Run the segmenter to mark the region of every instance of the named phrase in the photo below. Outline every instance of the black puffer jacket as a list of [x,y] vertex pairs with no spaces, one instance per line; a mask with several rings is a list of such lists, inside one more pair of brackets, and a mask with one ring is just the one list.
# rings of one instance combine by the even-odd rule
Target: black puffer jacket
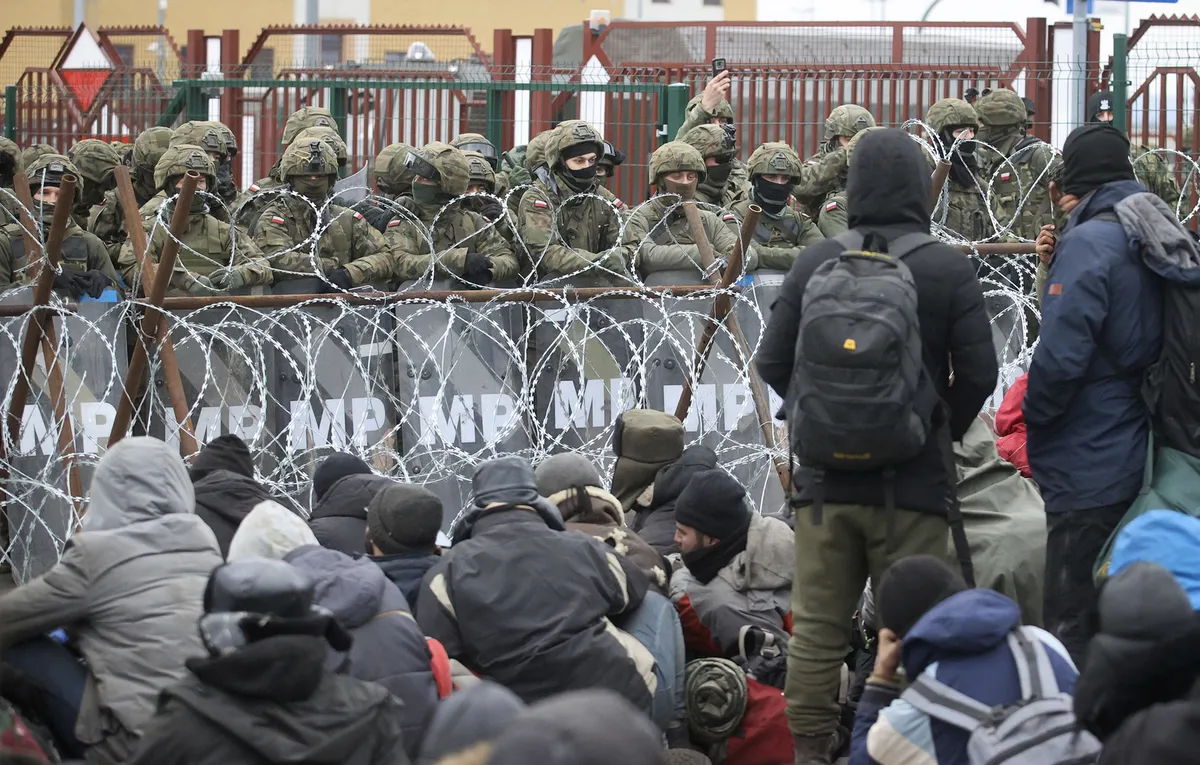
[[[924,361],[936,390],[948,407],[947,424],[930,436],[923,451],[908,463],[896,467],[896,506],[908,510],[943,513],[951,493],[949,439],[960,441],[996,385],[998,370],[990,323],[976,269],[969,258],[947,244],[931,243],[917,249],[904,259],[915,281]],[[870,133],[856,146],[848,177],[849,226],[879,235],[890,242],[908,233],[929,233],[930,174],[921,150],[903,130],[889,129]],[[755,361],[761,376],[785,401],[792,373],[804,293],[810,278],[821,264],[840,255],[844,247],[834,239],[807,247],[796,259],[774,305]],[[878,506],[885,505],[882,473],[827,471],[824,490],[826,502]],[[798,503],[811,503],[814,483],[812,470],[801,466],[794,474]],[[955,383],[949,384],[952,363]]]
[[253,479],[228,470],[217,469],[208,472],[193,484],[195,496],[195,513],[205,521],[215,534],[223,557],[227,557],[230,543],[242,521],[258,503],[272,499],[267,489]]
[[352,556],[366,554],[366,531],[367,507],[376,494],[392,482],[388,477],[371,474],[353,474],[340,479],[333,484],[313,509],[309,519],[309,525],[321,545]]
[[676,501],[693,476],[717,466],[717,456],[711,448],[701,445],[696,445],[686,449],[678,461],[660,470],[654,482],[652,496],[648,508],[636,508],[631,514],[630,526],[639,536],[660,554],[667,555],[679,552],[674,540],[676,527],[675,512]]

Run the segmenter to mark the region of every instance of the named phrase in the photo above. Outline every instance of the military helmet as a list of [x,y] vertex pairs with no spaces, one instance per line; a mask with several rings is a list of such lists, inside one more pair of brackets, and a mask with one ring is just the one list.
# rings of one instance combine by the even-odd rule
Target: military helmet
[[[86,183],[73,163],[64,155],[49,153],[45,153],[36,158],[25,170],[29,184],[31,193],[36,193],[41,186],[60,187],[62,179],[67,174],[76,176],[78,184]],[[81,194],[81,186],[77,185],[76,198]]]
[[34,144],[23,150],[21,154],[19,163],[21,167],[28,167],[39,157],[45,154],[57,154],[57,148],[47,144]]
[[327,175],[336,177],[339,167],[337,155],[329,143],[314,137],[302,141],[296,140],[289,145],[280,161],[279,177],[284,180],[295,175]]
[[736,150],[736,140],[724,126],[709,124],[702,124],[691,129],[683,136],[681,140],[697,149],[703,158],[717,157],[721,161],[727,161],[732,158]]
[[111,145],[104,141],[97,139],[85,139],[74,144],[69,150],[67,155],[80,172],[81,176],[90,184],[105,186],[112,180],[113,170],[122,163],[122,159]]
[[134,167],[142,166],[154,169],[162,156],[172,143],[173,131],[165,127],[152,127],[140,133],[133,145],[131,160]]
[[239,149],[236,137],[231,129],[226,125],[219,121],[209,121],[207,124],[211,125],[221,137],[224,143],[223,157],[232,158],[238,154]]
[[526,148],[525,159],[525,165],[526,169],[532,172],[538,167],[548,164],[548,145],[552,136],[554,135],[554,130],[548,130],[540,133],[532,138]]
[[469,180],[471,184],[483,184],[489,193],[495,193],[496,175],[485,155],[474,151],[462,151],[468,162]]
[[699,183],[704,181],[707,169],[704,158],[696,148],[687,142],[677,140],[666,143],[654,151],[650,159],[649,174],[649,182],[656,185],[662,175],[681,171],[689,171],[697,173]]
[[552,138],[548,142],[546,153],[546,164],[552,167],[559,165],[563,158],[565,152],[573,147],[588,144],[594,147],[594,152],[599,160],[604,150],[603,138],[588,122],[581,120],[572,120],[562,122],[554,129]]
[[0,136],[0,154],[8,155],[11,159],[13,164],[12,170],[15,172],[20,171],[22,167],[22,153],[20,147],[14,142],[7,138]]
[[224,157],[226,142],[210,121],[190,121],[184,123],[175,129],[171,141],[171,145],[188,145],[199,146],[209,153]]
[[296,136],[296,141],[303,141],[317,139],[326,143],[335,153],[339,166],[344,166],[348,160],[348,146],[336,130],[328,127],[319,126],[306,129]]
[[936,131],[940,133],[953,129],[964,127],[979,128],[978,115],[974,108],[964,100],[952,98],[947,98],[934,103],[928,110],[925,117],[925,122]]
[[332,114],[328,109],[321,107],[303,107],[290,115],[285,125],[281,142],[285,146],[290,145],[300,132],[311,127],[328,127],[336,129],[336,122]]
[[[709,113],[711,118],[728,119],[731,123],[735,118],[734,112],[729,101],[723,98],[716,107]],[[687,111],[691,111],[694,108],[698,108],[702,102],[703,98],[703,93],[692,98],[687,105]]]
[[415,151],[414,147],[402,142],[387,145],[378,155],[375,162],[375,175],[377,183],[384,192],[398,194],[407,190],[411,185],[414,174],[407,167],[405,163],[408,154]]
[[796,152],[784,142],[765,143],[753,152],[748,163],[748,170],[752,178],[756,176],[781,174],[799,179],[802,172],[802,161]]
[[844,104],[833,109],[825,121],[824,128],[824,141],[829,142],[841,136],[852,137],[863,129],[876,126],[875,120],[868,110],[856,104]]
[[611,142],[604,140],[604,151],[597,163],[608,167],[610,174],[618,166],[623,165],[627,158],[621,150],[616,148]]
[[179,144],[170,147],[164,152],[155,167],[154,178],[156,187],[170,194],[174,192],[174,184],[189,171],[196,171],[206,178],[209,190],[215,188],[216,178],[216,169],[212,159],[202,147],[184,144]]
[[875,131],[885,129],[881,126],[871,126],[873,127],[866,128],[854,136],[846,147],[848,154],[852,155],[855,148],[865,135]]
[[486,160],[494,171],[499,165],[499,157],[495,147],[485,136],[477,133],[463,133],[454,139],[450,145],[464,152],[474,152],[479,154]]
[[419,150],[410,153],[406,159],[407,167],[416,174],[436,182],[444,193],[456,196],[466,194],[470,181],[470,172],[467,157],[459,150],[443,142],[431,142]]
[[980,97],[973,106],[979,120],[984,126],[993,127],[1003,127],[1024,125],[1028,115],[1025,105],[1020,96],[1008,89],[997,88]]

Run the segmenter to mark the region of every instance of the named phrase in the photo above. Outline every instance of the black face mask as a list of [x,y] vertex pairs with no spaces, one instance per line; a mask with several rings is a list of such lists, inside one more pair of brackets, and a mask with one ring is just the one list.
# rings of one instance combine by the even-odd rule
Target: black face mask
[[323,203],[328,196],[332,184],[327,176],[323,176],[318,180],[313,181],[303,177],[296,177],[292,179],[291,183],[292,189],[313,203],[319,204]]
[[729,160],[707,168],[706,174],[706,179],[708,183],[718,186],[722,186],[727,182],[732,171],[732,164]]
[[232,161],[228,159],[217,166],[217,176],[216,194],[226,201],[231,201],[237,196],[237,190],[233,180]]
[[568,185],[574,190],[578,192],[588,191],[594,187],[597,173],[597,169],[595,165],[578,170],[566,168]]
[[766,180],[763,176],[757,176],[753,182],[755,198],[768,214],[777,215],[781,213],[791,194],[791,185],[786,183],[777,183]]
[[150,166],[138,166],[135,171],[134,184],[134,190],[139,202],[143,205],[151,199],[158,191],[155,185],[154,178],[154,167]]

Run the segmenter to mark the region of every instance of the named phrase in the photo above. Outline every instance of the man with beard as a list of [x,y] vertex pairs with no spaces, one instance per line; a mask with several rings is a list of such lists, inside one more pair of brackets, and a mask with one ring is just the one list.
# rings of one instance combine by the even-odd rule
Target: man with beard
[[979,127],[978,117],[973,107],[962,99],[946,98],[930,106],[925,119],[926,124],[936,132],[936,143],[948,157],[952,165],[947,181],[948,200],[934,211],[933,220],[958,237],[969,242],[979,242],[991,237],[993,229],[981,189],[985,187],[986,179],[982,178],[975,154],[976,145],[975,132]]

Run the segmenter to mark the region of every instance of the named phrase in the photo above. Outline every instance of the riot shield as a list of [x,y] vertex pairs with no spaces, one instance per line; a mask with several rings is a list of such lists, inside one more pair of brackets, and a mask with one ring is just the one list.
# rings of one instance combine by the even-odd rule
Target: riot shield
[[[63,375],[64,401],[75,441],[69,454],[64,454],[59,445],[61,421],[56,415],[44,355],[39,350],[22,422],[22,429],[9,454],[10,475],[5,487],[9,499],[5,507],[9,528],[7,556],[18,585],[43,574],[56,563],[76,523],[97,462],[106,448],[127,365],[125,323],[126,304],[116,302],[116,292],[111,290],[100,300],[83,299],[74,312],[53,317],[57,344],[54,349]],[[0,319],[0,387],[4,392],[5,410],[18,371],[21,342],[29,316]],[[32,301],[32,287],[23,287],[4,292],[0,302],[26,304]],[[68,493],[68,464],[77,465],[82,495],[73,500]]]

